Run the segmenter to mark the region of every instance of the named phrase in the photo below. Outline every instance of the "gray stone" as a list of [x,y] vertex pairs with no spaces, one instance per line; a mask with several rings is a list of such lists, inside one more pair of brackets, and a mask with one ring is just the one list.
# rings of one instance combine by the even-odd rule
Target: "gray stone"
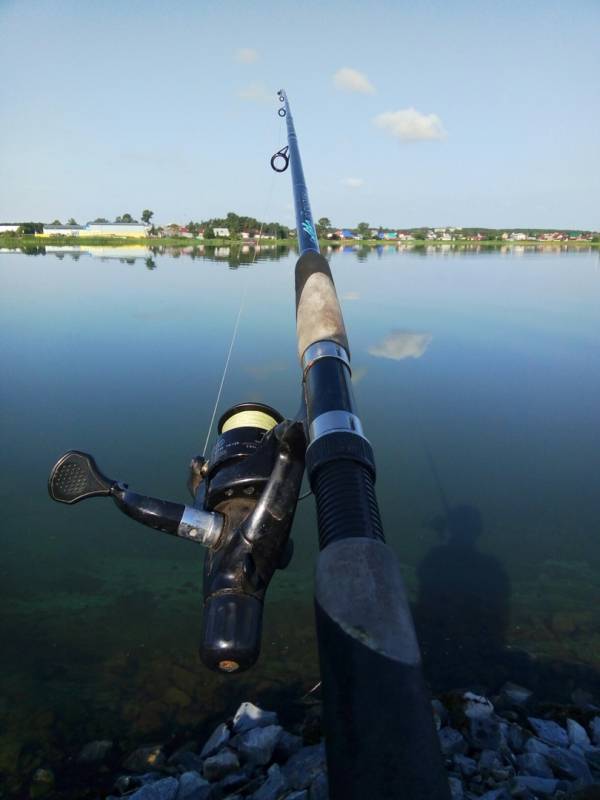
[[506,743],[511,750],[516,753],[519,753],[523,751],[525,747],[527,739],[527,733],[517,724],[508,724],[504,730],[504,736]]
[[574,720],[569,718],[567,720],[567,733],[569,741],[572,744],[588,746],[591,744],[589,737],[584,727]]
[[591,737],[592,741],[595,745],[600,746],[600,716],[596,716],[590,721],[589,725]]
[[159,769],[165,764],[165,757],[161,745],[155,745],[137,749],[129,755],[123,764],[124,768],[132,772],[144,772]]
[[266,727],[254,728],[236,737],[235,746],[239,754],[242,761],[254,765],[267,765],[271,760],[276,746],[283,729],[278,725],[271,725]]
[[502,735],[499,722],[495,717],[476,717],[469,720],[468,740],[475,749],[484,750],[498,750],[502,743]]
[[276,712],[265,711],[249,702],[245,702],[241,704],[233,718],[233,729],[234,733],[242,733],[248,730],[258,727],[264,727],[278,724],[278,718]]
[[479,800],[510,800],[511,796],[507,789],[503,787],[499,787],[491,790],[480,796]]
[[166,777],[152,783],[146,784],[129,796],[133,800],[175,800],[178,790],[179,783],[175,777]]
[[196,754],[189,750],[184,750],[182,751],[178,751],[171,756],[168,761],[170,765],[178,767],[182,772],[191,771],[202,772],[203,760]]
[[309,800],[328,800],[329,796],[329,792],[327,774],[323,771],[314,779],[310,786],[308,794]]
[[528,720],[536,735],[544,742],[552,746],[563,747],[567,747],[569,742],[566,731],[557,723],[551,720],[539,719],[540,718],[529,717]]
[[463,712],[467,718],[472,719],[486,718],[492,715],[494,711],[494,705],[486,698],[471,692],[467,692],[463,694]]
[[273,764],[269,769],[267,775],[267,779],[259,789],[251,795],[252,800],[278,800],[287,787],[285,779],[279,765]]
[[283,729],[277,742],[274,753],[274,758],[280,762],[284,762],[301,749],[303,742],[302,737],[291,734],[284,730]]
[[529,798],[531,794],[541,797],[548,797],[554,794],[558,787],[559,782],[554,779],[529,776],[516,776],[511,785],[511,794],[515,797],[525,797]]
[[204,778],[211,782],[219,781],[227,775],[239,770],[240,765],[237,755],[230,750],[222,750],[217,754],[205,760],[203,766],[203,774]]
[[597,772],[600,777],[600,748],[593,747],[589,747],[584,749],[584,756],[588,764],[593,772]]
[[526,704],[532,696],[532,692],[526,688],[510,682],[508,682],[500,689],[500,694],[501,698],[506,704],[516,706],[521,706]]
[[530,737],[525,744],[525,751],[532,753],[538,753],[544,756],[548,755],[552,748],[548,745],[536,737]]
[[483,772],[488,772],[494,769],[500,768],[502,766],[502,762],[498,755],[497,751],[485,749],[481,753],[479,759],[479,769]]
[[282,769],[285,778],[290,789],[307,789],[320,772],[325,771],[325,752],[324,743],[321,744],[305,747],[292,756]]
[[228,726],[224,723],[217,726],[205,744],[200,753],[200,758],[207,758],[213,755],[226,745],[230,737],[230,731]]
[[553,778],[553,773],[544,755],[534,752],[529,752],[518,756],[517,761],[519,771],[522,775],[547,778]]
[[113,742],[109,740],[98,740],[87,743],[81,750],[77,759],[79,763],[86,764],[98,764],[105,760],[113,748]]
[[464,795],[464,791],[462,781],[458,778],[453,776],[449,776],[448,781],[452,800],[461,800]]
[[182,774],[179,779],[179,788],[176,796],[176,800],[206,800],[211,792],[212,788],[210,783],[202,778],[196,771],[189,771]]
[[572,780],[580,781],[585,784],[592,783],[592,776],[588,765],[584,758],[571,751],[560,748],[552,748],[547,757],[549,763],[555,773],[562,777]]
[[452,728],[447,726],[440,729],[438,734],[441,750],[444,756],[448,757],[460,753],[465,753],[468,749],[467,743],[461,733]]
[[308,792],[305,790],[298,791],[294,791],[290,793],[285,795],[285,800],[308,800]]
[[462,754],[454,754],[453,760],[456,767],[465,778],[469,778],[477,773],[477,761]]
[[219,782],[218,786],[221,791],[227,795],[231,792],[234,792],[243,787],[247,787],[251,780],[250,773],[246,771],[242,771],[229,774]]

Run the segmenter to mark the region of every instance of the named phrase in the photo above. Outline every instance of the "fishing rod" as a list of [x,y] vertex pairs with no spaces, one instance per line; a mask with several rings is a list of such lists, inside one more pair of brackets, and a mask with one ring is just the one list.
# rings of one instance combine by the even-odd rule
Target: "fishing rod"
[[291,171],[300,255],[295,268],[297,340],[303,387],[301,410],[295,418],[285,419],[278,411],[262,403],[240,403],[226,411],[219,420],[216,441],[207,460],[199,455],[191,461],[188,485],[194,504],[184,505],[135,493],[125,483],[106,477],[90,454],[75,450],[64,453],[51,470],[48,487],[53,500],[71,505],[93,497],[111,497],[120,510],[143,525],[205,546],[203,615],[200,654],[206,666],[222,673],[235,674],[252,666],[259,657],[264,597],[274,573],[288,565],[294,549],[290,534],[305,467],[316,500],[320,551],[316,566],[315,615],[323,691],[323,715],[331,800],[397,799],[412,800],[449,800],[449,790],[422,670],[419,649],[398,562],[385,541],[375,493],[375,461],[353,399],[349,343],[331,271],[320,251],[289,102],[281,89],[279,115],[286,118],[288,143],[270,159],[276,172]]

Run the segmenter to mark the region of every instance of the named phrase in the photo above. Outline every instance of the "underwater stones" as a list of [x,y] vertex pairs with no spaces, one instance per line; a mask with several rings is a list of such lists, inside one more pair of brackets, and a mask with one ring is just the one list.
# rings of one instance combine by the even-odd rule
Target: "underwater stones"
[[472,692],[467,692],[463,694],[463,714],[469,719],[481,719],[490,717],[494,711],[494,706],[488,699]]
[[270,761],[278,741],[283,729],[278,725],[270,725],[265,727],[252,729],[236,737],[234,745],[243,761],[252,765],[266,765]]
[[95,740],[85,745],[78,754],[77,761],[82,764],[98,764],[104,761],[111,751],[113,747],[113,742],[109,740]]
[[34,772],[29,792],[29,795],[32,800],[48,796],[53,791],[55,780],[53,772],[50,769],[40,768]]
[[251,729],[259,727],[265,727],[271,725],[277,725],[278,719],[276,712],[265,711],[249,702],[243,702],[234,715],[232,724],[234,733],[243,733]]
[[201,772],[202,770],[203,761],[201,757],[189,750],[180,750],[173,754],[169,759],[169,764],[185,771],[196,771]]
[[285,800],[308,800],[308,792],[305,790],[301,790],[297,791],[293,791],[285,796]]
[[284,762],[301,749],[303,742],[301,737],[292,734],[284,730],[283,729],[277,741],[277,742],[274,752],[274,759],[279,762]]
[[200,753],[200,758],[206,758],[211,756],[223,747],[229,741],[230,735],[229,727],[224,723],[217,726],[205,744]]
[[567,747],[569,742],[566,731],[557,723],[551,720],[540,719],[532,717],[528,717],[528,721],[538,738],[548,745],[562,747]]
[[322,744],[304,747],[291,757],[282,770],[285,778],[290,789],[308,789],[311,784],[318,774],[325,770],[325,751],[324,744]]
[[326,773],[322,772],[314,779],[310,786],[308,793],[308,800],[329,800],[328,778]]
[[445,707],[442,702],[437,699],[433,699],[431,704],[432,706],[433,717],[436,730],[440,730],[442,726],[446,723],[448,717],[448,713]]
[[600,716],[595,716],[590,722],[589,726],[592,740],[595,745],[600,746]]
[[454,776],[449,776],[448,781],[449,785],[450,793],[452,800],[461,800],[464,796],[464,791],[462,781],[458,778]]
[[576,721],[568,717],[567,722],[567,733],[569,741],[572,745],[590,746],[591,742],[585,728]]
[[503,787],[499,787],[486,792],[480,796],[479,800],[511,800],[511,796],[507,789]]
[[570,780],[580,781],[584,784],[588,784],[592,782],[592,776],[588,765],[584,758],[570,750],[562,748],[552,748],[547,757],[547,759],[555,774]]
[[179,783],[177,779],[173,777],[166,777],[155,782],[146,784],[129,796],[131,800],[175,800],[179,787]]
[[454,755],[453,760],[455,766],[465,778],[472,778],[477,772],[478,766],[476,760],[459,753]]
[[503,686],[500,691],[501,700],[506,704],[516,706],[521,706],[526,704],[530,699],[532,695],[532,691],[526,688],[510,682],[506,682]]
[[191,704],[191,699],[188,694],[176,687],[172,686],[166,690],[163,696],[163,699],[166,705],[181,708],[185,708]]
[[458,753],[466,753],[468,747],[467,743],[461,733],[448,726],[439,730],[438,735],[441,750],[444,756],[448,757]]
[[225,749],[205,760],[203,766],[203,777],[212,783],[220,780],[229,774],[239,770],[240,764],[237,755],[229,749]]
[[139,748],[129,755],[123,763],[123,767],[129,771],[142,773],[147,771],[160,769],[165,763],[165,758],[161,744],[152,746]]
[[517,757],[517,765],[520,773],[529,776],[549,778],[553,778],[553,773],[546,759],[541,753],[523,753]]
[[251,795],[252,800],[277,800],[285,790],[287,784],[279,765],[273,764],[269,769],[267,773],[267,779],[258,790]]
[[529,776],[516,776],[511,786],[511,793],[513,797],[522,798],[529,798],[533,795],[535,797],[549,797],[555,794],[559,784],[558,780],[551,778],[545,778]]
[[184,773],[180,776],[178,788],[175,800],[205,800],[210,792],[212,788],[210,783],[202,778],[196,771],[189,771]]
[[525,747],[527,739],[527,733],[517,724],[508,724],[504,730],[504,736],[506,743],[510,750],[516,753],[522,752]]
[[502,734],[498,720],[491,716],[486,717],[477,717],[469,719],[468,740],[475,749],[484,750],[498,750],[502,742]]

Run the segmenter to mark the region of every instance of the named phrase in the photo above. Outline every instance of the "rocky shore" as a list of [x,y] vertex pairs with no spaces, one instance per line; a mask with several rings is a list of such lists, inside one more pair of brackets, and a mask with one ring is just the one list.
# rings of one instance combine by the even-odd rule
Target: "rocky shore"
[[[533,800],[537,798],[567,798],[591,800],[600,798],[600,708],[589,694],[575,692],[570,705],[535,703],[529,689],[509,683],[496,695],[489,698],[471,691],[456,691],[441,695],[432,702],[433,714],[447,771],[452,800]],[[321,738],[319,705],[311,707],[303,723],[294,732],[283,729],[276,712],[264,710],[249,702],[242,703],[233,717],[218,725],[206,742],[190,741],[174,749],[159,743],[147,745],[127,754],[118,754],[112,741],[100,740],[87,743],[74,759],[74,769],[88,774],[90,783],[101,776],[105,786],[109,771],[113,789],[107,794],[88,789],[86,797],[130,798],[134,800],[327,800],[328,793],[324,743]],[[34,775],[29,792],[30,798],[63,796],[50,769],[39,768]]]

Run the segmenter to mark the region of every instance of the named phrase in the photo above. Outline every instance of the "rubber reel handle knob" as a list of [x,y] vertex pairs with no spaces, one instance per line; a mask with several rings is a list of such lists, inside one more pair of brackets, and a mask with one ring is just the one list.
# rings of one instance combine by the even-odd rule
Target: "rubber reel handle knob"
[[223,673],[236,673],[246,670],[254,664],[259,657],[262,630],[263,603],[254,596],[242,593],[229,592],[210,596],[205,600],[200,653],[203,663],[210,669]]

